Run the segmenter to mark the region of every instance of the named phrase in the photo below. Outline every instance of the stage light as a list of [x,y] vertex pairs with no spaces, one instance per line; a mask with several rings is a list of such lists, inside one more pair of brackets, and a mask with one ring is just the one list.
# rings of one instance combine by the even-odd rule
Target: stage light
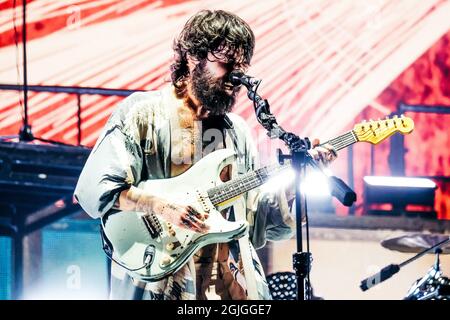
[[365,182],[373,186],[382,186],[395,187],[418,188],[429,188],[436,189],[436,184],[432,180],[425,178],[419,178],[397,177],[373,176],[367,176],[363,178]]
[[[312,170],[308,170],[303,182],[301,184],[301,190],[309,197],[317,198],[330,197],[330,191],[328,181],[326,176],[321,172]],[[261,186],[261,192],[268,193],[277,191],[287,187],[292,186],[295,178],[295,173],[293,169],[288,168],[270,178],[266,183]],[[327,172],[330,172],[327,168]]]
[[307,173],[304,180],[301,184],[301,189],[304,194],[309,198],[329,198],[331,195],[329,185],[328,177],[321,172],[317,171],[312,171]]
[[[390,213],[397,215],[408,212],[413,213],[412,211],[407,211],[407,206],[411,205],[424,206],[428,210],[414,211],[414,213],[431,213],[435,214],[433,207],[434,207],[436,184],[431,180],[426,178],[404,177],[368,176],[367,176],[363,178],[364,180],[364,205],[367,213]],[[376,204],[390,204],[393,210],[371,210],[370,206]]]
[[[346,206],[351,206],[356,200],[356,193],[340,179],[334,176],[330,169],[324,168],[321,170],[314,168],[308,168],[305,176],[300,184],[300,187],[302,194],[306,195],[309,206],[313,211],[324,212],[334,212],[335,209],[332,203],[332,197],[334,197],[341,203]],[[262,193],[272,193],[284,189],[294,187],[295,172],[292,168],[288,168],[270,178],[265,184],[262,185],[260,189]]]
[[293,185],[293,182],[295,178],[295,173],[293,169],[291,168],[287,168],[275,175],[269,178],[269,180],[260,187],[260,191],[263,193],[271,193],[276,192],[291,185]]

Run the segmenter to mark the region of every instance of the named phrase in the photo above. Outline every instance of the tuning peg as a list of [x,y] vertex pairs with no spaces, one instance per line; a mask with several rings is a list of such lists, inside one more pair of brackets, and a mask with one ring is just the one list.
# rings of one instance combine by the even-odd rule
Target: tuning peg
[[361,129],[364,131],[365,129],[366,120],[364,118],[362,121]]
[[405,117],[402,113],[402,115],[400,117],[402,125],[405,127],[405,119],[404,121]]
[[371,119],[369,119],[369,124],[370,122],[369,127],[370,128],[374,127],[373,126],[373,120]]

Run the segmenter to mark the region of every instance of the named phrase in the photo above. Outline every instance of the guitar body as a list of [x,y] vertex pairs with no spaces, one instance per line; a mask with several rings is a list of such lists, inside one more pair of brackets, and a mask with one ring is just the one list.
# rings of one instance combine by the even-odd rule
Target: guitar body
[[204,221],[209,227],[208,233],[199,233],[167,223],[164,219],[155,215],[148,216],[141,212],[122,211],[110,216],[104,226],[105,234],[113,246],[115,260],[133,270],[134,276],[142,280],[151,281],[157,281],[179,270],[194,254],[197,250],[209,244],[227,242],[244,236],[248,229],[248,223],[244,221],[231,222],[226,220],[212,203],[209,198],[206,190],[223,183],[220,179],[220,173],[223,168],[234,161],[235,155],[234,151],[230,149],[223,149],[211,153],[203,158],[184,173],[176,177],[165,179],[148,180],[139,184],[139,188],[147,190],[156,196],[161,197],[178,204],[190,205],[198,211],[203,213],[207,212],[210,216]]

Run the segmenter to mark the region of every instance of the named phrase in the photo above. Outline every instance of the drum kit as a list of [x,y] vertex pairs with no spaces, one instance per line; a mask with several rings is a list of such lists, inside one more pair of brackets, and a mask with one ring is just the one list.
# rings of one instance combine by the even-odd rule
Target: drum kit
[[[405,253],[415,253],[416,255],[400,264],[392,264],[384,268],[377,274],[362,281],[360,287],[364,292],[379,283],[386,280],[399,271],[403,267],[428,253],[432,253],[436,255],[435,261],[433,265],[423,277],[415,281],[403,300],[450,300],[450,279],[443,275],[440,264],[440,254],[450,254],[450,238],[448,235],[430,234],[414,234],[389,239],[382,241],[381,245],[386,248],[392,250]],[[295,274],[291,272],[278,272],[267,276],[267,280],[273,300],[296,300],[296,291]],[[323,299],[310,294],[310,299]]]
[[430,234],[413,234],[389,239],[382,241],[381,245],[388,249],[406,253],[416,253],[416,255],[399,265],[390,265],[389,267],[393,266],[398,266],[398,270],[394,267],[394,271],[386,279],[398,271],[402,267],[428,253],[434,253],[436,256],[434,264],[423,277],[414,282],[412,286],[408,291],[405,300],[450,300],[450,282],[449,278],[444,276],[440,266],[440,254],[450,254],[450,238],[448,235]]

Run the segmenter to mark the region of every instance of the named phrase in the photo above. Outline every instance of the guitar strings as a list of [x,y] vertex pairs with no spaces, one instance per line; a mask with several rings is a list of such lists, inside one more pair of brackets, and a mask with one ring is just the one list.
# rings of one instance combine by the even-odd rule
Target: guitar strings
[[257,187],[261,185],[269,178],[269,174],[274,172],[278,170],[282,170],[290,166],[288,165],[271,165],[264,167],[260,168],[252,172],[247,173],[236,180],[232,182],[227,183],[213,189],[217,192],[219,189],[223,189],[226,193],[219,193],[214,195],[210,198],[213,203],[219,203],[223,201],[234,197],[249,190]]
[[[232,182],[226,183],[218,187],[213,188],[216,193],[219,189],[223,189],[226,193],[219,193],[212,196],[211,201],[219,203],[223,201],[236,196],[248,190],[248,189],[252,189],[258,187],[263,181],[260,176],[256,173],[257,169],[253,172],[250,172],[240,177],[236,180]],[[244,187],[242,191],[241,187],[241,183]]]
[[333,147],[338,151],[356,142],[354,138],[355,137],[348,137],[347,139],[339,141],[338,143],[332,143]]

